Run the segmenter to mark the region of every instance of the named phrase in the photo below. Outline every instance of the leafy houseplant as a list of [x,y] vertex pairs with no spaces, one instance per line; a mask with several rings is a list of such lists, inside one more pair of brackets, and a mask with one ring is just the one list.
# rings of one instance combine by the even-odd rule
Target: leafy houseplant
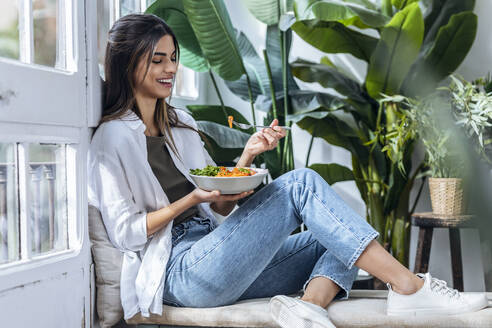
[[329,143],[347,149],[352,155],[352,171],[355,182],[366,205],[368,221],[380,232],[380,241],[401,262],[408,266],[409,218],[416,205],[410,206],[410,192],[424,163],[413,169],[411,161],[416,137],[408,112],[402,103],[384,95],[392,96],[398,94],[417,97],[435,89],[436,85],[456,69],[466,56],[475,38],[477,19],[473,12],[474,0],[435,0],[422,2],[416,1],[381,0],[381,7],[368,0],[297,0],[294,4],[295,17],[289,20],[290,28],[308,43],[328,54],[349,54],[366,62],[368,69],[363,83],[354,80],[325,57],[318,64],[299,60],[291,64],[293,75],[306,82],[316,82],[337,92],[338,96],[324,96],[322,108],[295,114],[289,118],[316,137],[322,138]]
[[482,160],[486,162],[488,165],[492,165],[492,85],[489,77],[477,79],[476,81],[470,82],[458,76],[451,76],[451,82],[449,86],[441,89],[449,92],[449,96],[451,99],[452,111],[458,125],[463,127],[467,136],[473,140],[472,144]]

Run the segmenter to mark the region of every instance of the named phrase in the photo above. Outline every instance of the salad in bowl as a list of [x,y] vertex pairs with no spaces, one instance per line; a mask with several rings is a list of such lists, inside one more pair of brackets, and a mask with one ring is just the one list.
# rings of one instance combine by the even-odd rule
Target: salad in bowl
[[229,167],[208,165],[204,168],[190,169],[190,176],[200,189],[209,191],[218,190],[223,194],[238,194],[242,192],[252,190],[262,183],[264,178],[268,173],[268,169],[245,167]]

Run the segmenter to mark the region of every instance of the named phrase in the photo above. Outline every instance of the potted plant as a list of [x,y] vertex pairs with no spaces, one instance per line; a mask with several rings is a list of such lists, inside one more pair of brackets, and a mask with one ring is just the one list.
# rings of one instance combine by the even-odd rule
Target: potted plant
[[[492,142],[492,96],[490,78],[481,78],[472,82],[467,81],[461,77],[452,75],[450,83],[448,87],[439,88],[447,93],[451,104],[451,112],[457,126],[463,128],[465,134],[468,138],[475,151],[479,154],[479,158],[489,164],[492,164],[491,150]],[[431,178],[429,182],[431,193],[433,211],[437,213],[450,214],[461,214],[464,212],[463,185],[463,179],[452,179],[448,177],[447,179],[439,178]],[[440,164],[442,168],[448,166],[454,160],[433,164]],[[458,162],[463,169],[465,162],[455,159],[454,162]],[[446,144],[447,150],[451,152],[455,147]],[[433,144],[438,147],[439,145],[435,140]],[[454,175],[458,176],[460,172],[455,172]],[[428,151],[432,152],[432,145]],[[443,175],[443,172],[434,172],[437,173]]]
[[[464,190],[464,179],[468,171],[468,160],[462,152],[464,141],[478,153],[480,159],[492,165],[491,149],[492,139],[492,93],[489,89],[491,84],[489,79],[482,78],[472,82],[467,81],[459,76],[451,75],[449,86],[438,88],[439,91],[419,101],[405,99],[400,101],[406,101],[413,124],[418,136],[425,147],[426,153],[425,163],[428,168],[426,174],[430,176],[429,185],[433,212],[437,214],[454,215],[464,214],[466,208],[466,199]],[[465,135],[466,141],[458,140]]]
[[446,96],[433,95],[417,102],[410,101],[410,114],[418,136],[425,147],[425,164],[428,169],[424,174],[430,176],[429,184],[432,208],[433,213],[443,215],[459,215],[465,213],[465,202],[463,189],[466,170],[466,156],[460,152],[461,147],[455,147],[459,141],[456,138],[458,126],[453,113],[452,104]]

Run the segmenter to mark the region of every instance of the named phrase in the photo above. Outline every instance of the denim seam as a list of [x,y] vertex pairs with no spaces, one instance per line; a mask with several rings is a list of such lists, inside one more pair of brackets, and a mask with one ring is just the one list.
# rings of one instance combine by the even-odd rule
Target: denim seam
[[350,290],[345,288],[339,281],[335,279],[331,276],[322,274],[315,274],[307,280],[304,284],[303,288],[303,292],[305,293],[305,289],[310,281],[315,278],[318,277],[324,277],[329,279],[336,283],[346,294],[344,297],[340,298],[340,300],[347,299],[349,295]]
[[265,202],[269,200],[280,192],[288,186],[288,184],[286,184],[281,188],[280,188],[263,201],[258,204],[250,213],[241,219],[239,223],[230,231],[230,233],[221,240],[212,248],[200,258],[188,267],[178,271],[177,270],[169,273],[170,274],[176,273],[178,272],[182,272],[190,269],[196,265],[200,262],[209,254],[218,247],[236,231],[242,223],[246,221],[253,213],[255,213],[258,208]]
[[369,234],[361,241],[359,246],[358,249],[357,249],[349,262],[348,269],[350,270],[359,257],[360,255],[365,249],[369,243],[379,235],[379,233],[375,231],[373,231],[373,232]]
[[305,184],[296,180],[296,183],[304,185],[306,189],[308,189],[313,195],[322,205],[324,207],[331,217],[335,219],[339,224],[341,226],[349,233],[353,235],[357,240],[357,241],[361,242],[361,240],[358,235],[349,229],[347,227],[335,214],[331,212],[326,203],[322,201],[314,191]]
[[[163,297],[163,302],[171,303],[174,305],[172,306],[179,307],[184,307],[178,303],[174,301],[171,301]],[[163,304],[166,305],[168,304]]]
[[267,266],[264,271],[270,270],[276,266],[289,258],[294,255],[317,242],[317,240],[315,240],[313,241],[292,253],[290,253],[285,256],[281,259],[274,263],[270,263],[270,267]]

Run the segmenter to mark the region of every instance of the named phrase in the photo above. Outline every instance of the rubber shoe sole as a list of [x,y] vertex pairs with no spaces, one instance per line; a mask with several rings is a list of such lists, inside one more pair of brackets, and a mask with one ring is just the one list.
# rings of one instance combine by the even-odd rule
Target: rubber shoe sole
[[488,301],[485,296],[481,301],[471,305],[467,307],[453,308],[441,308],[443,307],[435,308],[409,309],[393,310],[387,309],[387,316],[421,316],[450,315],[456,315],[474,312],[478,311],[488,306]]

